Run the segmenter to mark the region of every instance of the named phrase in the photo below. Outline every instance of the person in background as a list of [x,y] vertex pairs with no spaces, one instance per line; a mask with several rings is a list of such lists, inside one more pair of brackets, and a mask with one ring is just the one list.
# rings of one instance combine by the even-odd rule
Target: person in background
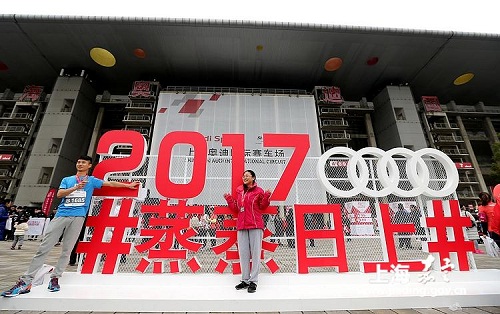
[[491,196],[489,193],[485,192],[480,192],[479,195],[480,200],[480,204],[478,207],[478,214],[483,234],[488,235],[488,218],[493,215],[493,211],[495,204],[492,200]]
[[489,235],[496,243],[500,248],[500,184],[497,184],[493,190],[493,196],[496,202],[493,209],[488,216],[488,231]]
[[[277,242],[279,246],[282,246],[281,239],[284,235],[284,230],[283,221],[280,215],[282,215],[283,209],[282,211],[283,206],[278,206],[278,209],[276,214],[271,216],[271,220],[270,222],[274,227],[273,229],[272,227],[274,237],[277,238]],[[271,240],[271,242],[275,242],[275,240]]]
[[22,214],[17,217],[17,218],[14,224],[15,231],[14,232],[14,238],[13,242],[11,246],[11,250],[15,250],[16,244],[19,251],[20,250],[23,244],[24,240],[24,236],[26,232],[29,228],[28,223],[29,218],[26,214]]
[[45,214],[44,214],[40,208],[36,207],[37,208],[34,208],[33,212],[33,216],[31,217],[36,218],[47,218]]
[[92,166],[92,158],[89,156],[80,156],[76,163],[76,175],[69,176],[62,179],[56,196],[61,199],[55,217],[49,224],[45,235],[39,247],[26,272],[13,287],[8,290],[4,291],[1,295],[5,297],[11,297],[30,292],[32,281],[35,275],[43,266],[48,254],[58,241],[61,235],[65,235],[60,256],[57,264],[52,274],[48,287],[49,291],[54,292],[61,290],[58,280],[67,266],[70,258],[70,254],[77,240],[88,212],[92,196],[94,189],[98,189],[104,186],[109,187],[137,189],[140,184],[138,181],[127,183],[108,181],[104,181],[88,174]]
[[[315,218],[312,213],[307,213],[305,216],[305,229],[308,230],[312,230],[316,229]],[[309,241],[310,247],[315,247],[315,240],[314,238],[310,238]]]
[[424,236],[426,235],[425,230],[425,228],[421,226],[421,219],[422,215],[419,209],[416,205],[411,204],[410,207],[410,219],[413,224],[414,224],[415,228],[415,233],[420,236],[422,236],[419,238],[423,241],[425,241],[428,239]]
[[5,240],[13,240],[14,238],[14,222],[15,218],[17,215],[17,206],[12,204],[8,211],[9,213],[9,218],[6,223]]
[[478,245],[479,235],[477,227],[477,221],[465,206],[461,206],[461,215],[467,217],[471,220],[471,226],[466,228],[467,239],[474,242],[474,245],[475,249],[474,253],[479,254],[483,254],[485,253],[481,250],[480,250]]
[[289,249],[290,248],[295,248],[295,238],[294,240],[295,235],[294,214],[293,207],[291,206],[285,206],[284,213],[284,218],[285,232],[287,237],[288,237],[287,241]]
[[[207,206],[206,212],[204,215],[202,220],[205,221],[205,231],[206,235],[210,238],[210,242],[211,246],[212,247],[216,246],[216,238],[217,220],[217,216],[215,215],[213,206]],[[204,244],[205,246],[206,242],[206,240]]]
[[197,236],[196,236],[194,241],[201,243],[202,243],[202,238],[201,240],[202,234],[202,226],[200,220],[196,214],[192,214],[191,218],[190,219],[190,227],[196,231],[197,232]]
[[[410,213],[406,210],[405,210],[403,205],[402,203],[398,203],[398,211],[395,213],[394,218],[396,224],[407,224],[412,222],[411,219]],[[404,232],[400,232],[398,233],[400,236],[398,240],[399,240],[399,248],[413,248],[411,244],[411,238],[409,237],[410,233]]]
[[[260,269],[260,258],[264,228],[265,228],[262,212],[269,206],[270,202],[271,190],[265,191],[256,184],[256,174],[251,170],[245,170],[242,176],[243,184],[236,188],[235,198],[227,192],[224,196],[230,210],[237,214],[237,237],[242,276],[242,281],[234,287],[238,290],[245,289],[250,293],[254,293],[257,289],[258,277]],[[252,262],[250,269],[250,258]]]
[[5,239],[5,231],[7,219],[9,218],[9,209],[12,203],[10,199],[5,199],[4,201],[0,203],[0,241],[4,241]]

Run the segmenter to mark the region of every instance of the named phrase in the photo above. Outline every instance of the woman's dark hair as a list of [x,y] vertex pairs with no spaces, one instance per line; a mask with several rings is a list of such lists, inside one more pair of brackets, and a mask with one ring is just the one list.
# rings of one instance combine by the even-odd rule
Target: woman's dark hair
[[254,171],[252,170],[245,170],[244,173],[248,172],[249,173],[251,174],[255,181],[256,179],[256,175]]
[[[243,174],[247,173],[246,172],[250,173],[253,179],[254,179],[254,184],[256,180],[256,175],[254,171],[252,170],[245,170]],[[245,191],[247,188],[247,187],[245,184],[244,187]]]
[[488,204],[492,199],[490,194],[485,192],[480,192],[479,195],[479,197],[481,201],[481,205],[484,206],[488,205]]
[[29,217],[26,213],[22,213],[18,218],[17,221],[20,223],[27,222],[29,221]]

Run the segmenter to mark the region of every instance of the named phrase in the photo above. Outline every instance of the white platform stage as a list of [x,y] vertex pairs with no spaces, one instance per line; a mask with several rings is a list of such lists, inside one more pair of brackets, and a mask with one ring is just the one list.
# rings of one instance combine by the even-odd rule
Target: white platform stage
[[348,309],[389,309],[412,308],[496,306],[500,305],[500,269],[463,272],[453,272],[448,275],[450,282],[443,282],[439,273],[434,273],[437,282],[418,283],[418,273],[411,273],[410,283],[370,283],[376,278],[376,274],[348,273],[314,273],[306,275],[290,274],[261,274],[257,291],[252,295],[245,290],[236,291],[233,286],[239,282],[239,276],[224,274],[170,274],[146,275],[142,274],[84,275],[77,273],[67,273],[60,279],[61,291],[50,293],[47,289],[48,277],[43,285],[34,287],[30,293],[11,298],[1,298],[0,303],[0,310],[73,311],[151,312],[258,312],[281,311],[318,311]]

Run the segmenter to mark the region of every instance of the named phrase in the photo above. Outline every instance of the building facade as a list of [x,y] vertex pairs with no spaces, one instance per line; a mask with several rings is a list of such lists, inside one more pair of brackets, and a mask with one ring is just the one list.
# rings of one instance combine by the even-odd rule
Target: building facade
[[[63,69],[55,81],[54,88],[48,91],[28,85],[24,92],[4,91],[0,98],[0,188],[3,196],[13,198],[18,205],[41,206],[49,190],[57,188],[63,176],[73,173],[75,160],[82,154],[95,155],[96,145],[101,135],[110,130],[118,129],[135,130],[143,134],[149,146],[156,112],[158,96],[161,90],[160,83],[155,81],[138,81],[130,83],[131,89],[127,95],[111,95],[108,91],[98,94],[83,71],[76,75],[67,75]],[[323,152],[335,146],[346,146],[356,150],[369,146],[386,150],[396,147],[405,147],[412,150],[430,147],[444,151],[456,164],[461,177],[457,194],[463,204],[476,204],[478,192],[488,190],[487,177],[491,173],[492,145],[499,142],[497,132],[500,128],[500,106],[487,106],[482,103],[471,105],[458,105],[453,101],[447,104],[440,104],[438,99],[431,97],[414,99],[410,86],[387,86],[369,102],[366,97],[359,100],[344,100],[340,89],[333,86],[317,86],[311,91],[287,91],[291,93],[313,94],[316,102],[319,132]],[[224,92],[224,88],[166,87],[168,91],[183,92],[203,91]],[[131,148],[125,145],[114,146],[113,153],[127,154]],[[258,89],[259,93],[266,93],[266,89]]]

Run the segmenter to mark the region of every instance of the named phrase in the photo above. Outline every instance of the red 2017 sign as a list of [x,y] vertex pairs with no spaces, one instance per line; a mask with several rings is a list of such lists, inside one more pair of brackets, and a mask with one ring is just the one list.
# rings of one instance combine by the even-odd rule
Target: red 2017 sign
[[[203,190],[205,185],[207,161],[207,143],[203,135],[197,132],[183,131],[176,131],[167,134],[162,140],[159,148],[155,179],[155,184],[158,191],[162,196],[168,199],[187,199],[197,197]],[[132,149],[129,157],[106,159],[97,165],[93,173],[97,178],[105,178],[109,173],[120,172],[131,172],[140,168],[144,162],[146,145],[144,137],[138,132],[122,130],[106,132],[99,142],[96,153],[100,155],[109,155],[113,148],[118,145],[131,145]],[[271,201],[284,201],[287,197],[310,147],[309,134],[263,134],[263,147],[283,147],[294,148],[293,153],[284,171],[273,192]],[[173,145],[184,144],[191,145],[194,151],[193,172],[191,181],[186,184],[173,183],[170,179],[170,168]],[[241,184],[241,176],[245,169],[245,159],[244,134],[223,134],[222,146],[231,147],[232,167],[232,192]],[[120,190],[120,195],[117,194],[115,189],[103,189],[95,192],[95,196],[133,196],[134,190]]]

